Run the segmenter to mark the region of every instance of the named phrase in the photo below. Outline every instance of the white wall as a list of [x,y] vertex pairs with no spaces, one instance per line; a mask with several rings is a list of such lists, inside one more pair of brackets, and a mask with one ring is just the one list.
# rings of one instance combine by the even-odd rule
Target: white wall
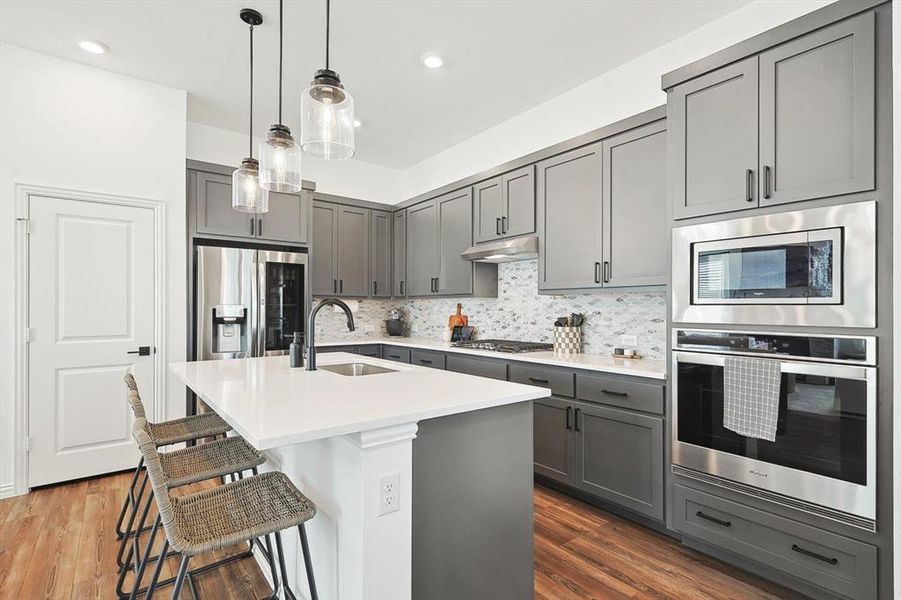
[[[304,179],[315,181],[319,192],[392,204],[404,201],[401,171],[353,159],[345,161],[326,161],[302,155],[302,175]],[[248,152],[248,135],[193,122],[187,122],[187,158],[224,165],[237,165]],[[254,142],[254,156],[258,156],[258,137]]]
[[[14,325],[14,304],[19,290],[14,289],[14,269],[16,184],[30,184],[166,201],[167,220],[167,360],[184,360],[185,336],[185,148],[186,92],[93,68],[0,43],[0,237],[0,372],[0,491],[8,492],[13,479]],[[167,417],[176,416],[184,412],[184,389],[167,374]]]
[[404,171],[404,198],[411,197],[527,154],[665,103],[665,94],[660,88],[660,75],[828,4],[833,0],[757,0],[709,24],[543,103],[436,155]]

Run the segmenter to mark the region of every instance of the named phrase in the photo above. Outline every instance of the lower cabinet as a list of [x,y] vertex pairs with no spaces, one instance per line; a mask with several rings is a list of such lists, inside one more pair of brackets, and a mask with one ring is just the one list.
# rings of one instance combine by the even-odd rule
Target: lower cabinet
[[446,358],[446,370],[455,372],[500,380],[507,380],[507,364],[501,361],[465,356],[454,354],[448,354]]
[[396,346],[384,345],[382,349],[382,358],[397,362],[410,363],[411,356],[411,352],[409,348],[407,348]]
[[411,364],[444,370],[446,366],[446,358],[445,353],[425,350],[413,349],[411,352]]
[[560,482],[570,484],[573,479],[574,450],[575,448],[572,433],[573,401],[552,396],[533,401],[533,415],[534,469],[536,473]]

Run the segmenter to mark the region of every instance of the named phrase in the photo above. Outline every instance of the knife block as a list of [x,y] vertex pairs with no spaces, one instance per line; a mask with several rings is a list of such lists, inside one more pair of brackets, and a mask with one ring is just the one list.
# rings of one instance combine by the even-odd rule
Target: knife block
[[556,326],[554,329],[554,352],[558,354],[578,354],[582,353],[582,328],[573,326]]

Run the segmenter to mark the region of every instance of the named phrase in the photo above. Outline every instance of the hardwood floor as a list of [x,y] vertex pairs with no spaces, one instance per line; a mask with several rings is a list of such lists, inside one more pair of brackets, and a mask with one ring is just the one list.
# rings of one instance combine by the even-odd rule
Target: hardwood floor
[[[686,548],[664,536],[546,488],[535,489],[535,600],[616,599],[756,599],[803,598],[796,594]],[[0,596],[3,600],[40,598],[67,599],[115,599],[117,545],[113,529],[131,474],[122,473],[45,488],[23,496],[0,501]],[[212,599],[264,597],[270,590],[253,559],[246,558],[196,577],[200,598]],[[176,558],[170,558],[164,566],[163,577],[171,576],[177,568]],[[170,591],[165,589],[158,597],[168,598]],[[213,561],[226,553],[207,558]],[[182,598],[191,597],[185,589]]]

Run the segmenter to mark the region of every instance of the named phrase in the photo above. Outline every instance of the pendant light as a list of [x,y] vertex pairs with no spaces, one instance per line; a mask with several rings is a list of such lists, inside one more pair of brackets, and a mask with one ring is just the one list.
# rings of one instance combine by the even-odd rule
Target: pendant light
[[349,159],[355,154],[354,137],[354,102],[352,97],[344,88],[337,73],[329,68],[330,0],[326,0],[326,41],[325,68],[316,71],[309,88],[304,91],[301,100],[301,147],[303,151],[317,157],[332,160]]
[[263,20],[261,13],[251,9],[242,9],[240,13],[241,20],[249,25],[250,35],[250,95],[249,114],[250,118],[249,135],[249,157],[242,160],[240,167],[233,172],[232,179],[232,206],[236,211],[251,213],[264,213],[268,211],[268,190],[260,187],[259,182],[259,163],[253,156],[253,35],[254,27],[262,24]]
[[301,170],[301,151],[294,139],[289,128],[282,123],[283,37],[283,10],[284,0],[279,0],[279,58],[278,107],[278,123],[272,125],[265,140],[260,143],[259,151],[260,163],[260,186],[270,191],[283,192],[296,192],[300,190],[302,185]]

